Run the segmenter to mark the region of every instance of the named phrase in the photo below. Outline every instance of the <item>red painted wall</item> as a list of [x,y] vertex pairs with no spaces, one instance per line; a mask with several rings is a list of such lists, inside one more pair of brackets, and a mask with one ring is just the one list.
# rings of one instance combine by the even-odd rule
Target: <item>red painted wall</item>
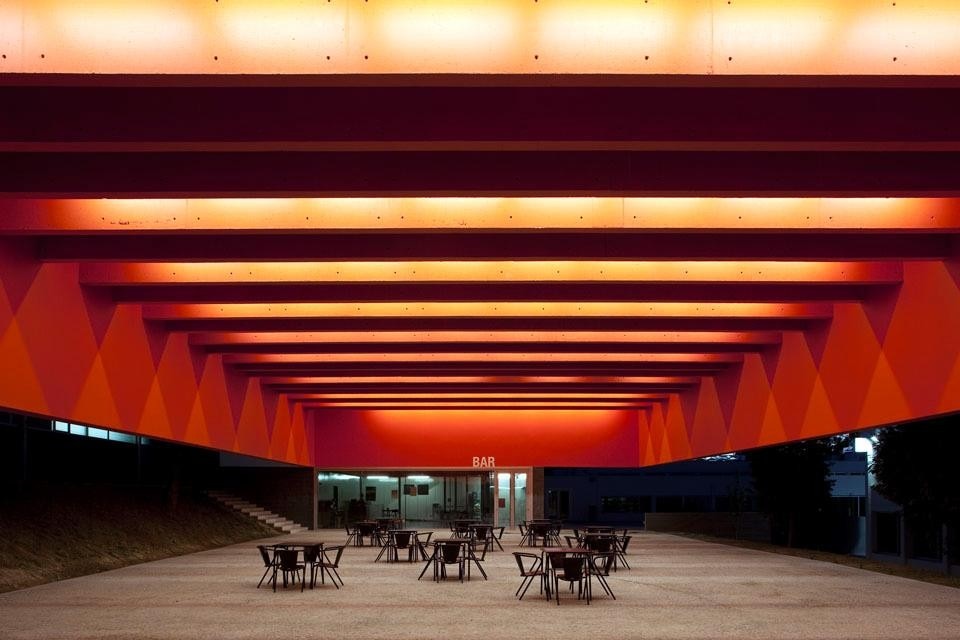
[[622,467],[638,465],[638,411],[634,410],[461,410],[375,410],[321,409],[308,412],[316,435],[316,465],[327,468],[406,468],[471,467],[473,456],[495,456],[497,467],[520,466],[573,466]]
[[207,356],[189,348],[185,334],[169,334],[143,323],[138,305],[117,305],[79,287],[77,264],[41,263],[33,258],[32,244],[25,240],[11,239],[0,241],[0,406],[87,424],[294,463],[310,464],[314,449],[300,409],[291,412],[288,403],[261,389],[258,381],[237,376],[225,369],[219,356]]
[[742,367],[719,376],[716,384],[706,384],[670,402],[665,409],[655,405],[648,421],[641,423],[640,447],[642,464],[653,464],[890,424],[960,410],[960,266],[954,261],[905,262],[902,286],[882,298],[863,303],[836,303],[833,321],[821,329],[804,332],[786,332],[780,349],[764,354],[748,354]]

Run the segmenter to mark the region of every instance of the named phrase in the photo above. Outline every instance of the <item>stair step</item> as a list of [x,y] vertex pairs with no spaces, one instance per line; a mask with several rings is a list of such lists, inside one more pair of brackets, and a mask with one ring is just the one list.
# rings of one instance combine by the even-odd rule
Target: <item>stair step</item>
[[293,521],[283,517],[256,504],[220,490],[212,490],[207,492],[208,496],[224,505],[232,508],[246,515],[256,519],[286,533],[299,533],[309,530]]

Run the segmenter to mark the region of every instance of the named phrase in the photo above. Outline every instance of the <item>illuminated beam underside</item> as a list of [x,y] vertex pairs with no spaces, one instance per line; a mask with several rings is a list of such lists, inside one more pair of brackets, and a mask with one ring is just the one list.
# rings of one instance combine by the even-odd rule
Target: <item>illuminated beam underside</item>
[[370,262],[295,262],[273,263],[254,262],[198,263],[89,263],[81,266],[80,282],[87,285],[171,285],[184,283],[226,286],[238,284],[429,282],[455,283],[476,282],[640,282],[727,284],[733,282],[784,283],[858,283],[891,284],[901,281],[902,268],[895,262],[732,261],[444,261]]
[[471,352],[455,353],[431,352],[425,351],[417,353],[363,353],[289,354],[274,353],[268,354],[228,354],[223,357],[226,364],[239,365],[337,363],[450,362],[479,362],[560,363],[564,362],[587,363],[591,362],[670,363],[715,363],[720,364],[742,362],[743,354],[693,353],[634,353],[622,354],[603,352],[565,353],[547,352],[537,353]]
[[590,402],[586,403],[557,401],[545,402],[474,402],[467,400],[462,402],[433,402],[429,401],[419,402],[330,402],[304,403],[304,408],[315,410],[332,409],[453,409],[509,409],[513,410],[554,409],[575,409],[579,411],[588,411],[592,409],[647,409],[650,404],[627,402]]
[[609,402],[597,401],[585,403],[557,401],[550,401],[546,403],[526,403],[513,401],[493,402],[476,402],[468,400],[453,402],[445,402],[427,401],[414,403],[387,401],[369,401],[353,402],[345,401],[314,403],[304,403],[304,408],[315,409],[325,409],[340,408],[363,409],[460,409],[464,408],[481,409],[547,410],[557,408],[575,409],[584,411],[594,409],[603,408],[640,409],[647,408],[649,404],[628,402]]
[[6,45],[0,71],[111,74],[121,73],[310,74],[429,73],[638,74],[960,74],[960,8],[951,0],[930,0],[921,4],[823,0],[789,3],[762,1],[719,3],[703,0],[668,3],[640,3],[614,0],[520,3],[509,0],[464,3],[403,1],[312,3],[283,0],[269,3],[171,3],[160,0],[106,0],[94,4],[57,0],[23,0],[6,4],[0,14],[0,41]]
[[608,197],[371,197],[331,198],[47,199],[8,198],[0,201],[0,231],[8,233],[53,233],[220,232],[232,234],[257,231],[271,233],[346,230],[407,230],[440,229],[462,232],[489,229],[522,230],[564,229],[685,230],[835,230],[913,230],[960,231],[960,198],[830,198]]
[[534,400],[561,399],[573,401],[596,399],[609,400],[661,401],[669,398],[668,394],[606,392],[584,393],[569,392],[565,393],[492,393],[479,391],[467,395],[455,393],[432,393],[427,395],[414,392],[396,392],[386,396],[374,393],[330,394],[291,394],[287,396],[289,400],[299,402],[311,401],[366,400],[380,400],[387,398],[398,401],[413,400],[444,400],[449,401],[461,399],[479,400]]
[[150,320],[213,319],[268,319],[277,318],[286,320],[334,318],[521,318],[549,317],[602,318],[632,317],[647,318],[766,318],[825,319],[832,315],[832,306],[827,304],[714,302],[708,303],[640,302],[477,302],[411,302],[358,303],[302,303],[260,304],[254,303],[143,305],[143,317]]
[[277,386],[319,383],[328,385],[361,383],[366,384],[420,383],[431,384],[456,383],[493,384],[508,384],[513,383],[532,384],[543,383],[547,384],[570,383],[599,384],[648,384],[679,385],[696,384],[700,382],[700,377],[680,376],[616,376],[612,377],[594,376],[547,375],[535,376],[433,376],[429,375],[389,376],[381,376],[374,374],[369,376],[359,375],[341,378],[331,377],[291,376],[261,376],[265,384]]

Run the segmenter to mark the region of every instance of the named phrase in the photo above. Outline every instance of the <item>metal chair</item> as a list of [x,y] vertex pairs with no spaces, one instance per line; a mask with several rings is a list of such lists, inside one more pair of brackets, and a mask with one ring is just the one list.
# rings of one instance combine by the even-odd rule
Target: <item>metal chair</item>
[[272,573],[271,581],[275,584],[276,578],[278,560],[276,556],[271,557],[268,548],[262,544],[257,546],[265,567],[265,570],[257,586],[259,589],[268,573]]
[[[535,554],[520,552],[514,552],[513,554],[518,565],[522,581],[515,594],[521,600],[532,583],[535,578],[539,577],[541,580],[541,586],[540,591],[543,592],[543,578],[544,574],[541,558]],[[528,568],[524,563],[525,559],[532,560]]]
[[578,600],[585,597],[588,606],[591,598],[591,590],[587,557],[583,555],[563,556],[561,567],[555,567],[553,572],[555,593],[558,606],[560,602],[559,593],[559,581],[563,580],[570,583],[571,592],[575,582],[578,588]]
[[[303,581],[305,577],[305,564],[298,561],[299,552],[295,549],[278,549],[275,555],[279,556],[279,564],[278,568],[282,575],[284,588],[288,585],[288,577],[292,574],[294,584],[298,577]],[[273,581],[274,592],[276,589],[276,580]]]
[[[334,585],[338,589],[344,584],[342,579],[338,572],[339,565],[345,546],[341,545],[325,549],[320,555],[320,560],[319,565],[322,579],[322,572],[326,571]],[[335,552],[335,559],[331,562],[326,554],[329,552]],[[339,586],[337,583],[339,580]]]
[[590,557],[590,568],[591,578],[596,577],[605,593],[615,600],[616,599],[606,579],[610,574],[611,567],[615,567],[616,556],[614,551],[603,553],[597,553]]
[[[441,542],[435,543],[435,554],[437,554],[437,563],[435,566],[435,577],[446,579],[446,566],[454,564],[458,565],[458,576],[460,581],[463,582],[465,567],[466,557],[463,551],[463,545],[459,543]],[[439,569],[439,576],[436,575]]]

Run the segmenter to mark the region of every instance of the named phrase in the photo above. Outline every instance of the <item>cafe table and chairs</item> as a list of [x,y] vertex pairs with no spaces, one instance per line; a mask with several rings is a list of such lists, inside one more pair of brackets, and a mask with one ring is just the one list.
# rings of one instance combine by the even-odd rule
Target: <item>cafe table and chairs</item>
[[[317,541],[285,541],[280,543],[258,547],[265,565],[267,561],[266,553],[273,552],[272,564],[273,572],[272,582],[274,591],[276,591],[277,573],[281,574],[284,586],[288,585],[288,578],[295,582],[299,577],[302,591],[306,584],[307,571],[310,571],[310,589],[314,588],[316,575],[318,570],[322,571],[322,563],[324,559],[324,543]],[[321,582],[323,578],[321,573]]]
[[587,533],[583,538],[583,547],[587,548],[597,553],[609,553],[614,554],[613,570],[616,571],[617,563],[617,538],[615,534],[611,533]]
[[473,525],[480,524],[479,520],[473,519],[455,519],[451,526],[452,536],[460,538],[467,538],[471,536],[470,527]]
[[[418,580],[422,578],[430,568],[433,568],[434,580],[439,580],[445,571],[444,564],[458,563],[462,560],[465,570],[466,579],[471,580],[471,565],[475,566],[485,580],[489,579],[474,551],[469,538],[449,537],[451,538],[441,538],[433,540],[433,549],[420,574]],[[453,551],[453,546],[460,547],[457,551]]]
[[378,530],[378,526],[377,521],[369,520],[358,521],[355,525],[355,536],[354,538],[356,546],[365,546],[365,540],[369,541],[370,546],[378,545],[381,541]]
[[559,606],[559,582],[564,581],[570,583],[570,590],[577,584],[578,599],[585,599],[589,605],[592,595],[591,568],[591,557],[596,553],[589,549],[578,549],[567,547],[544,547],[541,551],[541,565],[543,569],[543,587],[548,599],[556,599]]
[[494,533],[494,527],[490,524],[471,524],[469,527],[469,537],[473,542],[475,548],[482,543],[483,547],[483,555],[485,558],[486,551],[493,550],[494,544],[498,547],[500,551],[504,550],[500,542]]
[[417,530],[411,529],[391,529],[386,532],[386,540],[385,544],[376,558],[375,562],[386,556],[386,562],[399,562],[401,550],[405,553],[407,562],[413,562],[418,556]]

